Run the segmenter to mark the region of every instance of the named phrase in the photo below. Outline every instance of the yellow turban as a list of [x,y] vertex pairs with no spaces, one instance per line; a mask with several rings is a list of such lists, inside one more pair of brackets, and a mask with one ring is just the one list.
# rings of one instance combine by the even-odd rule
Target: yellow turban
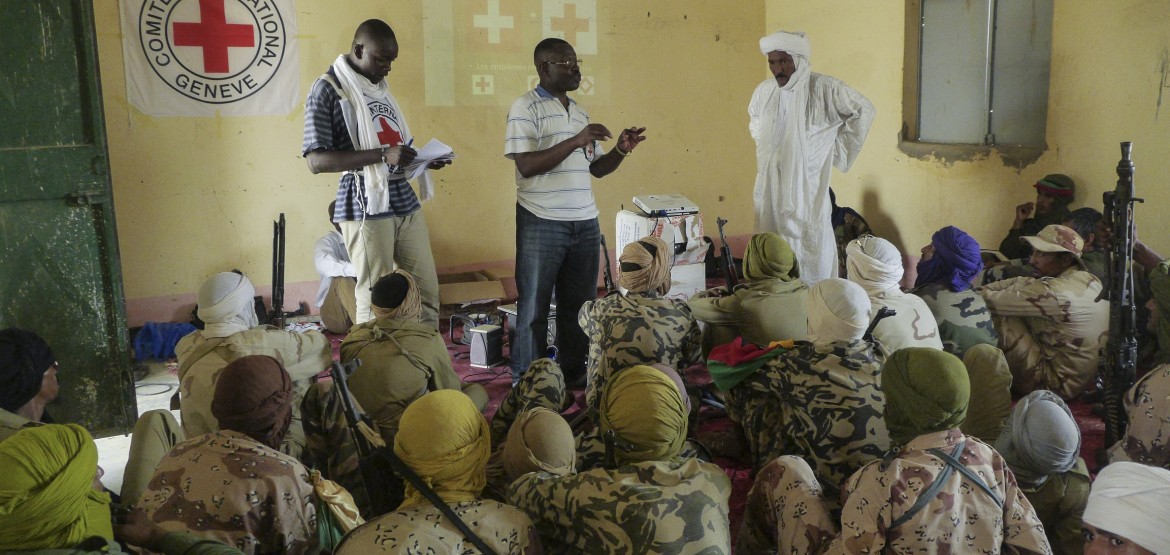
[[647,236],[626,245],[619,257],[619,285],[632,292],[656,291],[660,294],[666,294],[671,288],[671,270],[673,254],[673,248],[656,236]]
[[601,395],[599,421],[599,429],[603,436],[610,431],[614,432],[619,445],[615,454],[619,464],[657,460],[666,460],[675,456],[681,451],[687,437],[688,413],[682,394],[675,383],[664,373],[652,367],[639,365],[616,372]]
[[74,424],[58,425],[50,424],[23,429],[0,444],[0,509],[0,551],[52,549],[70,547],[93,535],[113,539],[109,494],[94,490],[92,485],[97,469],[98,451],[90,435],[82,426]]
[[571,428],[561,415],[545,407],[536,407],[522,412],[510,428],[503,450],[503,463],[508,476],[513,480],[529,472],[544,471],[560,476],[565,476],[575,473],[576,457],[575,439]]
[[743,269],[745,278],[749,281],[756,281],[772,278],[789,281],[799,278],[799,271],[795,254],[791,247],[783,238],[776,234],[768,232],[755,234],[749,242],[744,255]]
[[[490,454],[490,432],[488,423],[467,395],[458,390],[439,390],[424,395],[409,405],[403,413],[394,443],[394,451],[403,462],[417,473],[448,504],[477,500],[486,484],[486,464]],[[427,503],[421,493],[408,483],[406,487],[405,499],[399,509]]]

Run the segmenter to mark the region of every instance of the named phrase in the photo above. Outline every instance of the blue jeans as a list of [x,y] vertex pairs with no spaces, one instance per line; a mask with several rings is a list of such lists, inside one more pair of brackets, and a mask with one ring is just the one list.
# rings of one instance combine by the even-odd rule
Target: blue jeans
[[510,350],[511,365],[514,381],[523,375],[533,360],[544,357],[547,346],[548,312],[554,289],[556,293],[556,345],[558,349],[557,361],[568,381],[584,375],[588,348],[588,339],[578,324],[578,314],[585,301],[596,299],[599,267],[600,229],[596,218],[578,221],[559,221],[540,218],[517,204],[516,209],[516,265],[515,276],[518,293],[515,339]]

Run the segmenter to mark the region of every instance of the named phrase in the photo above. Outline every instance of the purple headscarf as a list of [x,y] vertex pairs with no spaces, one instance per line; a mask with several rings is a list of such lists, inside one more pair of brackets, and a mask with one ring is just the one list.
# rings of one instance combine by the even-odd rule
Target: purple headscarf
[[941,282],[954,292],[960,292],[968,289],[974,276],[983,270],[980,246],[976,240],[963,231],[952,225],[941,229],[932,236],[932,244],[934,248],[934,255],[929,259],[921,259],[917,265],[917,275],[915,287]]

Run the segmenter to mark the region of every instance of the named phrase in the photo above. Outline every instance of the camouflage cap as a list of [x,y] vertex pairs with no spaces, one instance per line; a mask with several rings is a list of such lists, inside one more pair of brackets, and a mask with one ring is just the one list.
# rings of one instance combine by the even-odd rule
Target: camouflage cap
[[1081,258],[1084,242],[1080,235],[1074,229],[1061,225],[1053,224],[1045,227],[1035,236],[1027,236],[1020,238],[1031,245],[1033,249],[1042,252],[1066,252],[1072,254],[1079,265],[1085,269],[1085,264]]

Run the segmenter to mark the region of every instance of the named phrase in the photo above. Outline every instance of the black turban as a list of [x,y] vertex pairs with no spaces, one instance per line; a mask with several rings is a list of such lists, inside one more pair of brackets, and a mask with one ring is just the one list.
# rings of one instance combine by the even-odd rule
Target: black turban
[[48,344],[37,333],[17,328],[8,328],[0,331],[0,408],[13,413],[36,396],[41,390],[44,373],[57,362]]

